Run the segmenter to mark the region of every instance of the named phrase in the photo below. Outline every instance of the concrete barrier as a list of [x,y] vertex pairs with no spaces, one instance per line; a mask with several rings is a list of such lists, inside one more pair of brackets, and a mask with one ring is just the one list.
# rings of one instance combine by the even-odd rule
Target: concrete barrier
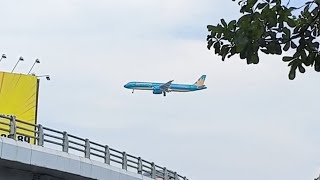
[[14,180],[18,179],[31,180],[61,180],[59,179],[78,180],[92,179],[103,180],[152,180],[151,178],[135,173],[111,166],[107,164],[64,152],[51,149],[18,141],[8,138],[0,137],[0,180]]

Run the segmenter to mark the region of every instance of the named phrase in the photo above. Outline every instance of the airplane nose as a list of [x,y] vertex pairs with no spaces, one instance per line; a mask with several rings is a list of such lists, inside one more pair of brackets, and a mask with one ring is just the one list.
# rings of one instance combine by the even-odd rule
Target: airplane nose
[[125,83],[124,88],[128,88],[129,86],[130,85],[126,84]]

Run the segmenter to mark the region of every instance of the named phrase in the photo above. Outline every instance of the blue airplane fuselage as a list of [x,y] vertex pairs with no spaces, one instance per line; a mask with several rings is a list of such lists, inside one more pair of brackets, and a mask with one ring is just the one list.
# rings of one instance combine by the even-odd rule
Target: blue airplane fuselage
[[125,88],[134,90],[131,92],[133,93],[135,89],[136,90],[149,90],[153,91],[153,94],[163,94],[165,97],[168,92],[188,92],[206,89],[207,88],[204,84],[206,76],[207,75],[203,75],[193,84],[172,84],[173,80],[169,81],[165,83],[147,82],[130,82],[123,86],[125,87]]
[[[139,90],[153,90],[158,87],[166,83],[143,82],[130,82],[123,86],[128,89]],[[199,86],[187,84],[171,84],[168,90],[174,92],[185,92],[201,90],[208,88],[205,86]]]

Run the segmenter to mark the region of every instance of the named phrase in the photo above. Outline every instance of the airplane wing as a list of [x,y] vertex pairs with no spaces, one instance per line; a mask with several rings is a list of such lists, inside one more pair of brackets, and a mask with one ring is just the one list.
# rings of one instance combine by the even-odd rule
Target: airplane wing
[[169,81],[168,82],[161,85],[160,88],[162,91],[167,92],[168,92],[168,90],[171,85],[173,81],[173,80]]

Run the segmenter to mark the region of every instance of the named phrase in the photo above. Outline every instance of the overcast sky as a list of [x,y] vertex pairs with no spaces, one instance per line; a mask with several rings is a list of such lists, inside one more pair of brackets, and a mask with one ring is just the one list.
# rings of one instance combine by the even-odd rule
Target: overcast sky
[[[0,53],[6,53],[8,58],[0,64],[1,70],[10,71],[19,57],[23,56],[25,60],[17,66],[16,72],[26,73],[37,57],[42,62],[33,69],[37,75],[50,74],[52,81],[41,80],[38,123],[107,144],[112,147],[157,163],[186,176],[191,180],[215,179],[224,180],[236,179],[245,180],[310,180],[316,177],[320,171],[319,104],[320,76],[309,67],[304,75],[298,74],[294,81],[287,80],[288,68],[279,56],[261,56],[261,64],[248,66],[236,56],[224,62],[211,51],[206,50],[206,24],[217,24],[222,17],[231,20],[239,16],[237,3],[230,0],[50,0],[6,1],[0,0]],[[165,82],[172,79],[177,83],[193,83],[203,74],[207,75],[206,85],[209,89],[191,93],[170,93],[165,97],[147,92],[137,91],[133,94],[122,86],[129,81],[148,81]]]

